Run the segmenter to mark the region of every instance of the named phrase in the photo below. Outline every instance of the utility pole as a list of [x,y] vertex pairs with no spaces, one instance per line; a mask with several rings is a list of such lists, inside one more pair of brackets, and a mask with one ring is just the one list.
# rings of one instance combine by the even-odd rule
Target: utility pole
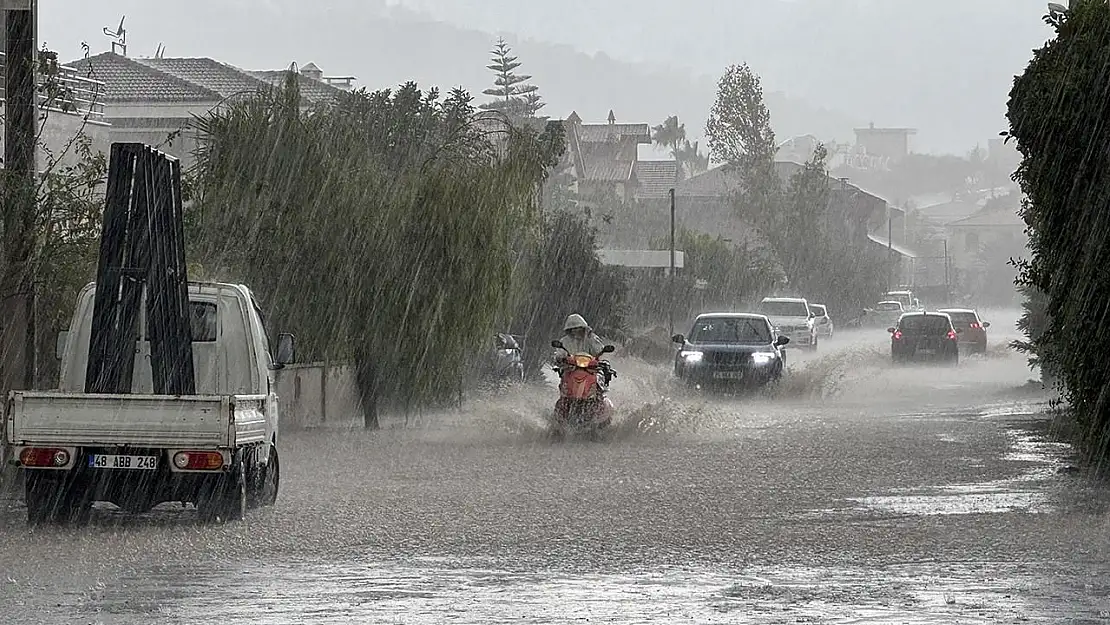
[[4,169],[0,192],[3,201],[0,216],[3,225],[2,258],[0,282],[0,391],[22,388],[33,388],[34,384],[34,285],[33,259],[35,214],[36,138],[37,102],[36,87],[37,0],[0,0],[0,11],[3,15],[3,48],[5,55]]
[[947,240],[946,238],[943,242],[944,252],[944,268],[945,290],[945,299],[946,305],[951,305],[950,271],[949,266],[949,260]]
[[669,335],[674,336],[675,320],[674,316],[675,298],[675,275],[676,265],[675,261],[676,231],[675,217],[676,215],[676,203],[675,188],[669,189],[670,209],[670,261],[669,294]]
[[887,291],[891,291],[894,287],[893,283],[894,265],[892,246],[892,215],[888,207],[888,287]]

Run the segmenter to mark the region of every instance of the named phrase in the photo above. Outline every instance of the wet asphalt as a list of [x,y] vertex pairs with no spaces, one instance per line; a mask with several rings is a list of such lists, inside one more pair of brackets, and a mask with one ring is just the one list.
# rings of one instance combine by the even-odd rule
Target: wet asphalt
[[89,528],[26,528],[20,498],[0,499],[0,622],[51,623],[553,623],[1110,623],[1110,487],[1077,460],[1054,426],[1047,402],[1020,357],[1006,350],[1004,328],[987,356],[966,358],[957,369],[891,368],[881,333],[842,333],[814,354],[792,353],[789,378],[776,390],[737,398],[692,392],[674,385],[667,368],[616,358],[619,425],[609,441],[549,443],[541,422],[554,398],[551,388],[527,387],[475,396],[461,410],[387,420],[379,433],[333,426],[283,435],[283,486],[276,508],[253,512],[244,523],[201,526],[192,510],[167,505],[139,518],[99,508]]

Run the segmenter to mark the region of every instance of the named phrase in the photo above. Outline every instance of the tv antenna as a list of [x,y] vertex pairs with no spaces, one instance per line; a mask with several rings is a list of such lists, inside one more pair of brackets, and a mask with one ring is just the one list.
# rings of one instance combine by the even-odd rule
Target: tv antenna
[[165,48],[164,43],[159,43],[155,53],[155,58],[159,59],[164,58]]
[[126,40],[126,30],[124,27],[124,23],[126,16],[124,15],[121,19],[119,25],[115,31],[111,31],[108,27],[103,27],[103,33],[114,40],[111,43],[113,53],[116,53],[118,47],[122,56],[126,56],[127,51]]

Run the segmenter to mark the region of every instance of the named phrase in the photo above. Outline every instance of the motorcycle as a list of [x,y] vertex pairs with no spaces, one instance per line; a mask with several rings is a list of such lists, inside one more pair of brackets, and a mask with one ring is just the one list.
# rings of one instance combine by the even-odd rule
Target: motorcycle
[[[587,433],[594,437],[610,426],[612,421],[613,405],[607,394],[608,382],[617,375],[609,363],[589,354],[571,354],[553,369],[560,377],[560,396],[553,413],[553,432],[556,436],[577,435]],[[556,349],[565,349],[560,340],[554,340],[550,345]],[[602,349],[603,354],[615,352],[614,346],[608,344]]]

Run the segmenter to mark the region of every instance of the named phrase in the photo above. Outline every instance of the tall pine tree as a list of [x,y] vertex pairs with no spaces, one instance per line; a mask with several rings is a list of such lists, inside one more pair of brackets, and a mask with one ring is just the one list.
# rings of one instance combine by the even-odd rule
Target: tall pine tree
[[494,86],[483,91],[485,95],[493,96],[494,100],[480,105],[480,109],[500,111],[510,116],[533,117],[544,105],[538,93],[538,87],[527,83],[533,76],[516,74],[515,70],[523,64],[512,54],[510,46],[500,37],[491,53],[492,63],[486,67],[495,73]]

